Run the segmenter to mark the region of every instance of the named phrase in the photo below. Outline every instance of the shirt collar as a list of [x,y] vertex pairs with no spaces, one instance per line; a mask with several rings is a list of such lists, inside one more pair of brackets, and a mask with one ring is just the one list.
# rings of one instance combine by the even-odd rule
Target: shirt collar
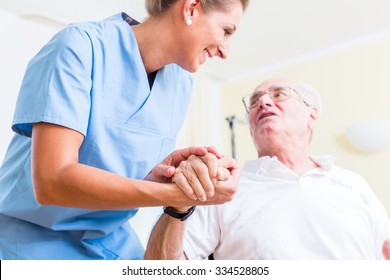
[[330,155],[325,155],[323,156],[310,156],[310,157],[319,167],[322,171],[326,171],[328,172],[334,167],[335,157],[336,156]]
[[[298,176],[292,171],[279,161],[277,157],[264,156],[253,160],[249,160],[245,162],[244,166],[243,171],[258,175],[270,177],[297,178]],[[315,169],[310,170],[305,174],[311,174],[316,173],[316,174],[329,172],[334,166],[335,157],[330,155],[323,156],[309,156],[319,167]]]

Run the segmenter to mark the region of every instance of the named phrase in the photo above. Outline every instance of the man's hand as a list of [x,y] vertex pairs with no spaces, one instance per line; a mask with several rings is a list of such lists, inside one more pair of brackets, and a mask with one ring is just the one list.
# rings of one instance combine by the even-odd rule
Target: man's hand
[[169,183],[172,181],[171,178],[175,173],[176,167],[183,161],[188,159],[192,155],[202,156],[207,155],[208,151],[206,147],[190,147],[188,148],[175,150],[169,155],[160,163],[152,169],[149,173],[144,179],[145,180],[163,183]]
[[[222,168],[222,170],[225,170],[224,175],[224,180],[218,180],[215,186],[215,194],[207,199],[203,204],[208,205],[218,204],[222,204],[228,202],[232,200],[237,190],[238,183],[240,175],[240,171],[237,165],[235,165],[230,168],[226,169]],[[220,167],[219,171],[220,173],[221,169]]]
[[[187,178],[192,178],[190,183],[188,183],[186,178],[181,178],[177,184],[180,189],[187,190],[186,194],[194,200],[198,199],[194,191],[188,191],[187,188],[199,188],[199,181],[195,177],[199,175],[202,181],[205,185],[206,192],[210,193],[214,188],[211,182],[211,178],[206,175],[202,175],[205,165],[212,170],[214,170],[212,161],[207,161],[212,157],[218,159],[223,156],[217,151],[215,147],[190,147],[183,149],[177,150],[173,152],[168,156],[159,164],[150,171],[148,175],[144,179],[146,180],[163,183],[172,183],[172,176],[176,174],[176,169],[182,162],[188,160],[189,156],[196,157],[204,157],[205,162],[203,162],[199,168],[194,165],[193,173],[186,171]],[[212,175],[216,172],[212,171]],[[225,174],[226,172],[220,172]]]
[[215,147],[189,147],[191,148],[182,149],[174,151],[152,170],[149,173],[145,178],[145,180],[153,181],[163,183],[169,183],[173,182],[189,197],[194,200],[205,201],[209,198],[214,196],[215,192],[215,186],[221,181],[228,181],[223,184],[219,183],[221,187],[220,192],[228,193],[235,192],[236,186],[230,171],[237,169],[235,160],[230,157],[224,157],[217,151]]
[[219,158],[211,153],[209,153],[203,156],[191,156],[185,161],[181,162],[174,175],[172,181],[177,184],[180,189],[189,197],[204,202],[209,198],[213,197],[216,191],[215,188],[220,181],[230,181],[225,183],[225,188],[236,188],[235,184],[230,187],[231,171],[237,168],[235,160],[230,157],[225,157]]

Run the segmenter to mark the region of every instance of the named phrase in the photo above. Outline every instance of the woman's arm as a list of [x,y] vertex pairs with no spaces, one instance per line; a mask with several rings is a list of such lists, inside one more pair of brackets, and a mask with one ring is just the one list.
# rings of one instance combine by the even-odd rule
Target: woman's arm
[[[35,194],[39,203],[46,205],[55,205],[69,207],[95,209],[99,210],[108,209],[120,209],[167,205],[180,207],[181,206],[204,204],[200,201],[189,198],[175,183],[162,183],[145,180],[138,180],[117,175],[104,170],[78,163],[78,152],[84,138],[79,132],[61,126],[45,123],[38,123],[33,125],[32,144],[32,176]],[[216,190],[216,194],[210,199],[205,204],[217,204],[231,200],[235,190],[235,183],[232,179],[228,184]],[[194,152],[207,153],[200,148],[185,149],[186,152],[175,152],[171,158],[171,165],[176,166],[189,154]],[[156,176],[150,175],[150,179],[158,180]]]

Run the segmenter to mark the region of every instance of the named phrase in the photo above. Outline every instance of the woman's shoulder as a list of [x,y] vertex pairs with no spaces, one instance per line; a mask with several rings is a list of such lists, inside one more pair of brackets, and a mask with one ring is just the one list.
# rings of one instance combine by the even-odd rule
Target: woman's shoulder
[[91,36],[93,34],[99,35],[103,36],[107,31],[125,29],[123,30],[129,31],[128,24],[122,17],[122,13],[120,13],[98,21],[90,21],[78,22],[72,23],[65,27],[62,31],[68,32],[77,31],[82,31]]
[[105,46],[105,47],[114,45],[124,41],[132,41],[131,30],[127,22],[123,20],[121,14],[117,14],[100,21],[91,21],[72,23],[67,26],[55,34],[51,41],[51,45],[54,47],[59,46],[62,48],[70,48],[91,49],[87,46]]

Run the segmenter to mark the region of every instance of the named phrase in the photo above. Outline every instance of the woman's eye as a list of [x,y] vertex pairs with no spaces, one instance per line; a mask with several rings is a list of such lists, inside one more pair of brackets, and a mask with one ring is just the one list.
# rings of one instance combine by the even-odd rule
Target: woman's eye
[[224,32],[225,36],[228,36],[232,34],[232,32],[228,29],[224,29]]

